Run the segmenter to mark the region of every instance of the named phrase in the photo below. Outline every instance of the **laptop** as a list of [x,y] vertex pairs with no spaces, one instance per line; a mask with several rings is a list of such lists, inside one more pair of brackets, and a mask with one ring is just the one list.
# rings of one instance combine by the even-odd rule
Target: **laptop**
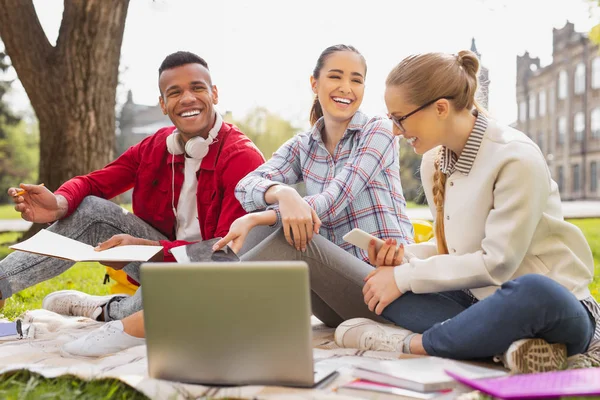
[[280,262],[214,262],[192,263],[144,263],[141,267],[141,286],[143,301],[149,375],[154,378],[206,385],[270,385],[304,387],[322,386],[337,376],[333,368],[315,369],[313,364],[310,293],[308,267],[304,262],[284,261]]

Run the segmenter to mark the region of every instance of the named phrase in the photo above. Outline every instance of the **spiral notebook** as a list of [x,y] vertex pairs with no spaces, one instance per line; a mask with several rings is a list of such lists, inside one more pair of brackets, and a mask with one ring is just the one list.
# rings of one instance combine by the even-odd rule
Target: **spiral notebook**
[[497,398],[506,399],[525,399],[548,398],[557,398],[565,396],[585,396],[600,395],[600,368],[589,368],[587,369],[580,369],[532,374],[518,375],[496,378],[475,380],[451,371],[446,371],[446,373],[461,383]]

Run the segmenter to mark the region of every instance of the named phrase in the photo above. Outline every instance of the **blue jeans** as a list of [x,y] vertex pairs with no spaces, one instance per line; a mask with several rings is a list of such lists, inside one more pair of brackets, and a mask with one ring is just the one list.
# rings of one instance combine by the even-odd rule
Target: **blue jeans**
[[461,291],[426,294],[406,293],[386,308],[383,313],[384,317],[397,325],[418,333],[423,333],[422,344],[429,355],[457,359],[481,359],[504,353],[513,342],[525,338],[541,338],[550,343],[565,343],[568,356],[585,352],[593,336],[596,322],[583,304],[567,289],[551,279],[541,275],[532,274],[522,276],[506,283],[492,295],[480,301]]

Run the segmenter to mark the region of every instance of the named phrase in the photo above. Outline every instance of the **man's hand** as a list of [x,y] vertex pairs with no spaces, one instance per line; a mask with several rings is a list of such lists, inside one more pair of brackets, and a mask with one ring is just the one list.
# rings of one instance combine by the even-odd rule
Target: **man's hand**
[[376,267],[387,266],[396,266],[402,264],[404,253],[404,245],[401,243],[398,247],[396,239],[391,239],[387,238],[378,253],[375,249],[375,240],[371,240],[369,244],[368,253],[370,263]]
[[373,270],[364,280],[366,282],[363,288],[363,292],[365,304],[367,304],[370,311],[374,312],[379,316],[387,306],[402,295],[396,284],[393,267],[379,267]]
[[[67,212],[68,204],[65,198],[59,195],[55,195],[43,185],[21,184],[19,188],[9,188],[7,192],[15,204],[14,210],[21,213],[21,217],[25,220],[37,223],[46,223],[55,221],[63,217]],[[19,195],[18,192],[25,192]]]
[[[137,238],[127,234],[118,234],[113,236],[109,239],[97,245],[94,249],[96,251],[102,251],[111,248],[126,245],[137,245],[160,246],[160,242],[139,238]],[[117,270],[123,269],[129,263],[125,262],[102,262],[101,264]],[[162,261],[163,254],[160,252],[149,261]]]

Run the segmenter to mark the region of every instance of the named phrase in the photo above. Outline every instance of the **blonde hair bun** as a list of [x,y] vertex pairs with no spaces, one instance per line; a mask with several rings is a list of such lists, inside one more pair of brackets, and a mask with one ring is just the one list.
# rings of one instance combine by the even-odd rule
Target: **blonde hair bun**
[[478,57],[472,52],[468,50],[463,50],[458,53],[457,59],[459,63],[465,70],[468,74],[474,77],[478,76],[480,65]]

